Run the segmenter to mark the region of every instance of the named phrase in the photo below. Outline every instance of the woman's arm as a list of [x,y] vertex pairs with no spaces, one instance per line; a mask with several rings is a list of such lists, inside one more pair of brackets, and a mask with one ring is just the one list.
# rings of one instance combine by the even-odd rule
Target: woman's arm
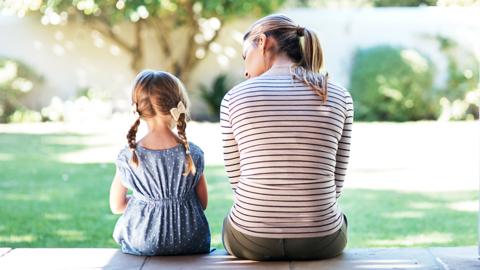
[[353,105],[353,101],[349,92],[345,92],[346,116],[343,130],[342,135],[339,141],[336,156],[335,176],[336,194],[337,199],[340,197],[343,187],[345,179],[347,173],[347,169],[350,155],[350,150],[352,131],[354,110]]
[[208,202],[208,198],[207,185],[206,179],[204,175],[205,174],[202,174],[196,187],[196,190],[197,196],[202,206],[203,210],[206,210]]
[[110,196],[109,198],[110,208],[113,214],[122,214],[124,211],[127,205],[129,198],[127,194],[128,189],[122,184],[121,177],[118,169],[117,168],[110,190]]
[[221,104],[220,113],[220,123],[222,136],[223,146],[223,154],[225,167],[227,175],[233,191],[235,191],[237,185],[239,181],[240,175],[240,156],[237,143],[234,137],[233,130],[230,120],[229,103],[230,95],[227,93],[223,99]]

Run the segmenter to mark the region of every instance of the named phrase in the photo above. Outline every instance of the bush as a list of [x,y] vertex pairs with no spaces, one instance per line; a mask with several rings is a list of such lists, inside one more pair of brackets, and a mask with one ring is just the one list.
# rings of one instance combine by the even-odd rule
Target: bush
[[200,86],[200,93],[202,99],[208,107],[211,114],[215,120],[219,120],[220,108],[221,102],[226,93],[230,90],[232,86],[229,82],[226,74],[219,74],[213,81],[212,85],[210,89],[204,85]]
[[471,120],[479,118],[480,90],[478,87],[480,79],[479,61],[473,52],[462,46],[449,37],[437,36],[434,38],[438,41],[441,50],[445,55],[448,61],[448,78],[446,84],[443,88],[439,89],[439,94],[443,97],[439,100],[442,107],[441,120]]
[[[0,57],[0,122],[5,123],[12,119],[16,119],[23,118],[19,115],[20,113],[29,110],[21,103],[21,98],[34,89],[39,84],[43,81],[42,77],[25,64],[20,61],[10,59],[2,57]],[[19,111],[16,116],[12,118],[16,111]]]
[[433,69],[431,61],[416,50],[389,46],[378,46],[370,48],[357,50],[353,62],[350,83],[351,93],[355,103],[355,119],[363,121],[407,121],[427,119],[436,119],[440,111],[440,106],[437,98],[432,90],[433,82]]
[[56,96],[52,97],[50,104],[40,111],[44,121],[69,122],[93,122],[101,120],[106,120],[111,118],[113,111],[113,102],[107,91],[94,87],[88,87],[84,88],[78,89],[77,96],[64,100]]
[[19,109],[9,116],[8,121],[8,122],[13,123],[19,123],[30,122],[28,123],[35,122],[39,122],[43,121],[41,113],[36,111],[23,109]]

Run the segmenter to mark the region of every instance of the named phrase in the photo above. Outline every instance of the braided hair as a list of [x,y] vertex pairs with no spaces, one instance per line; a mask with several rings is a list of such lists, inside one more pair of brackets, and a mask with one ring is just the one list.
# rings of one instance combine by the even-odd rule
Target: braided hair
[[[131,127],[127,135],[127,139],[129,148],[132,152],[132,157],[130,162],[136,169],[139,165],[140,161],[136,152],[136,135],[140,123],[140,119],[145,119],[152,118],[158,115],[171,115],[170,110],[177,107],[180,101],[184,104],[186,111],[180,114],[176,124],[178,136],[185,149],[186,163],[184,175],[195,174],[196,170],[190,151],[190,149],[186,134],[187,121],[189,118],[188,106],[189,108],[189,101],[184,87],[180,80],[170,73],[161,71],[145,70],[138,74],[134,82],[132,97],[132,103],[136,113],[138,113],[138,117]],[[171,122],[168,126],[172,128],[175,126],[173,116]]]

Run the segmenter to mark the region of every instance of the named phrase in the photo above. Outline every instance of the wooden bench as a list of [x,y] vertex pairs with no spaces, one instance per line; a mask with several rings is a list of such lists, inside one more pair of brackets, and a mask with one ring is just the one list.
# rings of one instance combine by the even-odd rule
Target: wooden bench
[[320,261],[289,261],[259,262],[237,259],[229,255],[223,250],[219,250],[207,255],[152,257],[134,256],[121,253],[118,249],[102,248],[22,248],[13,249],[0,248],[0,269],[4,270],[17,269],[127,269],[135,270],[164,269],[271,269],[279,270],[288,269],[433,269],[480,269],[480,262],[478,258],[477,247],[456,247],[452,248],[385,248],[363,249],[347,249],[343,255],[332,259]]

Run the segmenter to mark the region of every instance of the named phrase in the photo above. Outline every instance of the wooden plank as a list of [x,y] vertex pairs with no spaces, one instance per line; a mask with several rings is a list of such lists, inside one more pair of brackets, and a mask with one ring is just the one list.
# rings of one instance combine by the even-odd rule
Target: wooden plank
[[141,270],[168,269],[174,270],[179,269],[231,269],[265,269],[286,270],[290,269],[288,261],[260,262],[245,260],[241,260],[229,255],[223,250],[219,250],[207,255],[170,256],[154,257],[148,257],[145,264]]
[[137,270],[141,268],[145,260],[144,256],[136,256],[123,254],[120,250],[116,249],[98,248],[34,248],[30,249],[24,248],[19,248],[11,251],[5,256],[0,259],[0,269],[89,269],[93,268],[102,269],[122,269]]
[[436,261],[445,269],[480,269],[480,263],[478,251],[478,247],[474,246],[470,247],[462,247],[440,248],[429,248],[429,250],[433,255]]
[[300,270],[319,269],[317,270],[330,269],[443,269],[438,266],[433,257],[425,248],[373,248],[371,249],[348,249],[341,255],[334,258],[321,261],[298,261],[292,262],[291,269]]

